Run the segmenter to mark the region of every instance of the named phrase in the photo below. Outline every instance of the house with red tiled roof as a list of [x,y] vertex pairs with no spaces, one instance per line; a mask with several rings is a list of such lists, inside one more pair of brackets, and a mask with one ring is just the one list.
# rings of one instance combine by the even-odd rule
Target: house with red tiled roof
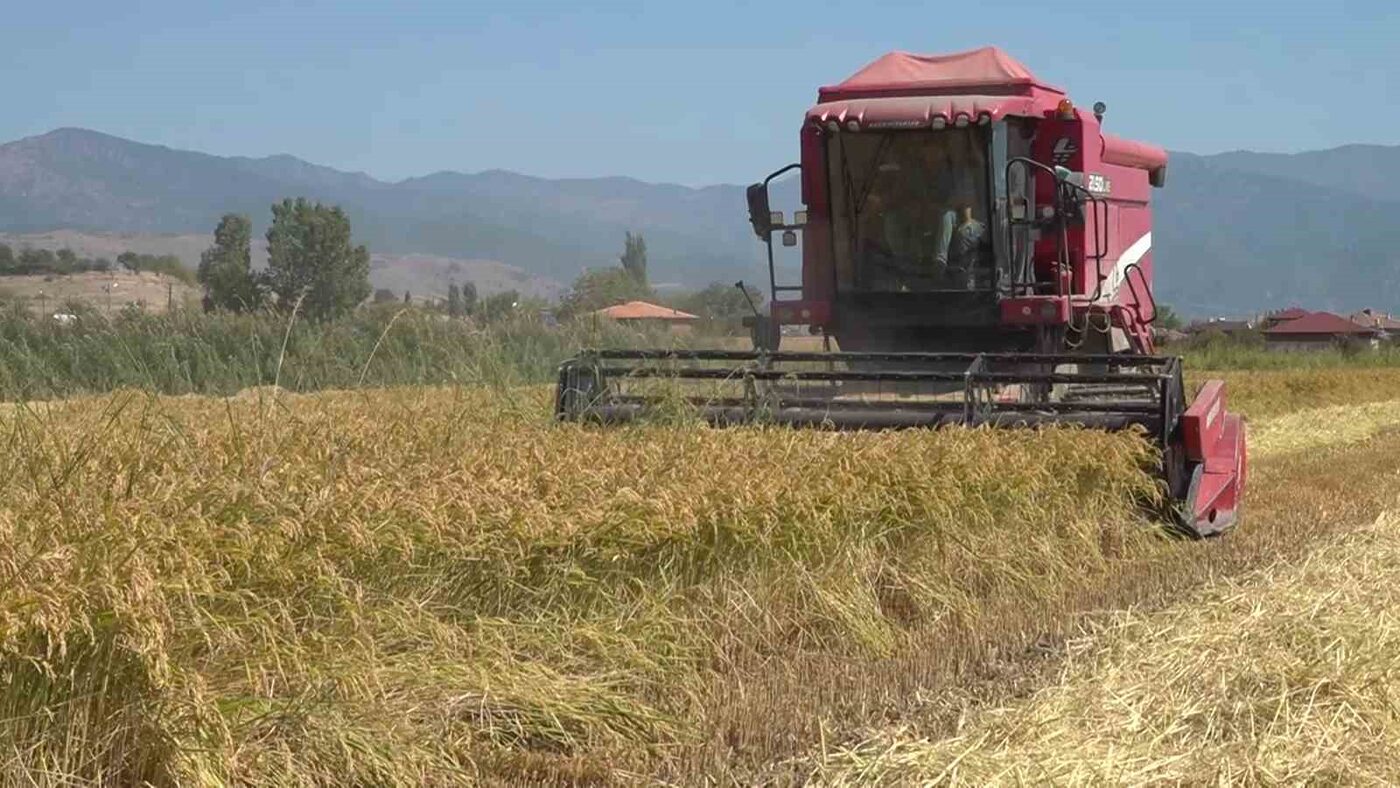
[[1287,308],[1266,314],[1261,321],[1262,325],[1265,329],[1293,320],[1309,315],[1309,311],[1297,306],[1292,306]]
[[1285,350],[1311,350],[1331,348],[1345,343],[1358,342],[1370,347],[1377,347],[1383,332],[1380,328],[1359,324],[1347,318],[1328,312],[1313,312],[1303,316],[1280,323],[1264,330],[1266,345],[1272,349]]
[[626,324],[639,326],[646,325],[662,325],[681,330],[688,330],[691,324],[699,318],[695,315],[671,308],[642,301],[631,301],[615,305],[590,313],[595,317],[611,319]]

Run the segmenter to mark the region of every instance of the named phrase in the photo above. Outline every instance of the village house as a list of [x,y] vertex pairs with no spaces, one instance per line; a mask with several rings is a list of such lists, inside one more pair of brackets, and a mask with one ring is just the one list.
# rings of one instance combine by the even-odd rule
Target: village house
[[639,327],[646,326],[665,326],[679,333],[688,332],[699,318],[695,315],[671,308],[642,301],[632,301],[615,305],[590,313],[596,318],[604,318],[617,321],[623,324]]
[[1380,328],[1359,324],[1347,318],[1328,312],[1314,312],[1274,325],[1263,332],[1267,348],[1278,350],[1311,350],[1326,349],[1352,343],[1358,343],[1366,347],[1374,348],[1378,346],[1382,332]]
[[1297,306],[1292,306],[1287,308],[1266,314],[1261,321],[1261,327],[1266,330],[1280,324],[1307,316],[1310,312]]

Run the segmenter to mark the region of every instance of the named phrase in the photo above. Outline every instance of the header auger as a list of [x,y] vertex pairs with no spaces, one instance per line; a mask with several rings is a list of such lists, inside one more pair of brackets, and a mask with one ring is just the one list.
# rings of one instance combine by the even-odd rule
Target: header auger
[[[1110,430],[1143,428],[1163,450],[1162,475],[1187,531],[1202,536],[1220,533],[1235,524],[1247,469],[1242,419],[1226,410],[1223,383],[1209,380],[1188,400],[1179,358],[1156,356],[1150,325],[1155,321],[1150,196],[1166,180],[1167,154],[1159,147],[1102,133],[1103,104],[1088,114],[998,49],[988,48],[948,56],[885,55],[840,84],[821,89],[800,130],[801,162],[782,168],[748,190],[749,221],[768,252],[771,313],[752,319],[754,351],[588,351],[561,366],[555,409],[562,420],[630,421],[660,400],[681,398],[715,424],[762,422],[845,429],[933,427],[952,424],[1009,427],[1069,423]],[[800,170],[802,210],[789,223],[769,205],[769,183],[790,170]],[[802,282],[778,284],[772,251],[775,233],[787,247],[801,242]],[[797,352],[781,350],[784,325],[803,326],[842,352]]]

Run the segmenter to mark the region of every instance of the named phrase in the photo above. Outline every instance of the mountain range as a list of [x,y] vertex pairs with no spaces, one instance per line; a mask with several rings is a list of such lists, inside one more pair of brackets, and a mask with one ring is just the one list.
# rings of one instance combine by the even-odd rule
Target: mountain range
[[[395,274],[396,285],[413,286],[417,269],[433,270],[431,287],[445,286],[447,265],[469,277],[483,265],[547,294],[586,267],[615,264],[626,230],[645,233],[653,281],[694,286],[712,281],[765,280],[758,243],[747,226],[742,185],[699,187],[647,183],[624,177],[552,180],[497,170],[472,174],[442,172],[392,183],[287,157],[222,157],[130,141],[93,131],[67,128],[0,145],[0,231],[17,240],[61,229],[75,232],[175,237],[209,233],[223,213],[240,211],[265,224],[271,203],[287,196],[304,196],[342,205],[352,219],[356,236],[382,256],[377,269]],[[1154,237],[1159,299],[1190,315],[1240,314],[1293,303],[1336,311],[1364,306],[1400,310],[1400,146],[1354,146],[1296,154],[1230,153],[1207,156],[1173,153],[1167,187],[1155,193]],[[780,193],[793,201],[791,181]],[[183,243],[183,258],[199,245]]]

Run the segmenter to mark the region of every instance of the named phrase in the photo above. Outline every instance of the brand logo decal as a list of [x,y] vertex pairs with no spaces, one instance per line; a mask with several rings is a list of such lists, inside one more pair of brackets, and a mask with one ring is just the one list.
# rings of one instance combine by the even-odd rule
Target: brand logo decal
[[1052,162],[1058,165],[1063,165],[1068,163],[1079,150],[1072,139],[1068,137],[1060,137],[1053,146],[1052,155]]
[[1107,195],[1111,193],[1111,180],[1104,175],[1091,173],[1087,177],[1086,188],[1092,193],[1099,195]]

